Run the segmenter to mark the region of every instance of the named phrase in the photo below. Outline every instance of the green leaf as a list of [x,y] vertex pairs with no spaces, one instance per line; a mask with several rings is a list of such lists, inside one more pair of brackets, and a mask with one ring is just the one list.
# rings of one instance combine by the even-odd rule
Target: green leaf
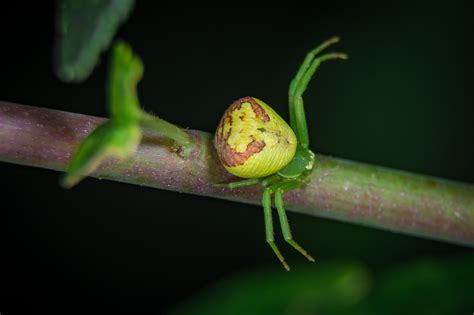
[[139,123],[141,112],[136,91],[136,86],[143,73],[143,66],[139,58],[133,55],[131,48],[125,42],[117,42],[112,49],[109,67],[108,100],[109,109],[112,116],[111,120],[99,126],[81,143],[70,162],[66,170],[66,174],[62,181],[63,186],[69,188],[78,183],[81,179],[94,171],[106,158],[115,158],[122,159],[127,157],[133,153],[139,145],[142,135]]
[[72,82],[79,82],[84,80],[89,76],[98,60],[100,53],[107,49],[120,24],[125,21],[132,9],[134,4],[134,0],[62,0],[59,5],[58,26],[58,37],[56,57],[56,70],[57,74],[63,81]]
[[474,309],[473,287],[474,279],[474,256],[471,255],[444,261],[438,259],[424,260],[397,268],[382,275],[375,284],[371,294],[357,307],[346,315],[371,315],[419,314],[442,315],[465,314],[471,314]]
[[210,289],[193,297],[170,313],[174,315],[223,314],[229,315],[252,314],[266,315],[303,314],[336,314],[351,307],[366,296],[369,286],[369,279],[366,271],[356,264],[337,264],[329,265],[320,263],[315,266],[293,268],[291,272],[287,273],[278,268],[251,273],[241,273],[217,283]]
[[242,272],[218,282],[208,289],[194,296],[171,312],[172,315],[223,314],[229,315],[236,314],[283,315],[288,314],[311,315],[315,314],[338,315],[368,315],[423,314],[438,315],[471,314],[474,308],[474,303],[472,285],[474,281],[474,255],[468,255],[450,259],[426,259],[377,273],[375,278],[370,281],[367,272],[356,264],[330,264],[318,263],[314,266],[293,268],[291,272],[287,273],[280,271],[264,270],[254,273]]
[[115,158],[122,159],[128,157],[139,145],[142,135],[141,126],[152,129],[162,136],[167,137],[175,141],[174,149],[182,156],[188,156],[192,149],[192,143],[188,134],[180,128],[159,118],[147,114],[141,110],[137,93],[137,85],[143,74],[143,65],[140,59],[134,55],[130,46],[124,42],[118,41],[112,49],[109,66],[107,93],[108,99],[108,108],[112,117],[111,120],[98,127],[82,142],[70,162],[66,170],[67,174],[63,178],[62,183],[64,187],[72,187],[84,177],[95,171],[98,166],[107,158]]
[[141,115],[141,110],[139,100],[137,94],[136,87],[143,75],[143,65],[139,57],[134,55],[130,46],[126,42],[119,41],[113,46],[110,59],[108,80],[108,105],[110,114],[116,122],[128,124],[131,123],[137,123]]
[[68,189],[78,183],[83,177],[88,175],[94,171],[107,158],[115,158],[122,159],[127,157],[133,153],[139,145],[142,135],[140,129],[137,125],[121,125],[111,120],[97,127],[80,145],[69,164],[66,170],[66,174],[62,180],[62,185]]

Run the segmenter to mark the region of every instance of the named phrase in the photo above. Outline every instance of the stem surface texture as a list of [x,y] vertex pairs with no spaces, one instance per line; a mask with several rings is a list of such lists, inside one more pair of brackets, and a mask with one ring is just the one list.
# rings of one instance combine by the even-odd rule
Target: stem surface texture
[[[474,185],[439,179],[317,154],[315,166],[309,184],[304,187],[285,193],[285,203],[288,209],[301,213],[335,219],[399,232],[474,246]],[[248,187],[234,190],[215,186],[213,184],[236,180],[221,166],[213,145],[213,136],[206,132],[188,130],[194,142],[194,149],[186,160],[172,150],[172,142],[145,128],[143,140],[132,158],[119,162],[110,159],[103,163],[93,175],[95,177],[163,189],[261,205],[261,187]],[[5,102],[0,101],[0,161],[63,171],[75,149],[84,138],[105,119],[78,114]]]

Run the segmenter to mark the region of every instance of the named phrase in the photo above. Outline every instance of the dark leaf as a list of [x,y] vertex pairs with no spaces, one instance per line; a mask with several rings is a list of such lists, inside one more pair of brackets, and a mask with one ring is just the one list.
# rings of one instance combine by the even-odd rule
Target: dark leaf
[[60,0],[57,25],[57,31],[58,35],[56,51],[56,71],[58,76],[64,81],[72,81],[79,82],[85,80],[92,71],[97,62],[101,52],[107,49],[120,24],[129,16],[134,4],[134,0]]

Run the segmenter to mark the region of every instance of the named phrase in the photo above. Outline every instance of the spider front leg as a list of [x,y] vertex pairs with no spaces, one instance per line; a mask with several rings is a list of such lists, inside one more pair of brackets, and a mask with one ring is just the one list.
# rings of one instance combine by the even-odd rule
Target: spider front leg
[[221,187],[233,189],[238,188],[260,184],[264,187],[265,187],[279,180],[281,178],[276,174],[261,178],[250,178],[228,183],[224,183],[214,184],[214,186],[219,187]]
[[290,84],[289,93],[289,110],[291,126],[297,136],[299,144],[304,148],[308,148],[309,144],[309,138],[303,101],[302,97],[312,77],[322,62],[335,59],[347,59],[347,55],[342,53],[330,53],[319,56],[316,56],[323,50],[339,41],[339,37],[333,37],[309,52],[299,69],[295,77]]
[[310,261],[313,262],[315,261],[313,257],[306,252],[293,238],[289,224],[284,206],[283,195],[284,192],[295,189],[299,187],[305,183],[298,180],[291,180],[282,183],[278,183],[270,187],[274,192],[275,204],[279,217],[282,233],[286,242],[289,244],[304,256]]
[[246,179],[238,181],[228,183],[224,183],[214,184],[214,186],[219,187],[221,187],[233,189],[238,188],[255,185],[260,183],[260,179],[256,178],[248,178],[250,179]]

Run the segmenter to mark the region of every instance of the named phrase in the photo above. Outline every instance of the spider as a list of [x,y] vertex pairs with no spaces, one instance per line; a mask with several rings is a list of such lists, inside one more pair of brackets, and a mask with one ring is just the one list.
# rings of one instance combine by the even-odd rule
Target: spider
[[271,107],[259,99],[251,97],[244,97],[231,104],[222,117],[216,132],[214,142],[221,162],[229,173],[246,179],[216,185],[232,189],[259,184],[263,187],[262,202],[264,213],[264,217],[266,241],[286,270],[291,270],[277,246],[274,239],[271,196],[274,195],[274,204],[277,210],[283,236],[286,242],[298,251],[310,261],[314,263],[314,258],[294,240],[285,211],[283,197],[284,193],[307,184],[315,162],[315,155],[309,148],[309,139],[303,100],[303,95],[312,77],[322,62],[337,59],[347,59],[347,55],[342,53],[331,53],[319,54],[324,50],[339,41],[339,37],[333,37],[309,52],[300,67],[289,88],[289,112],[291,128]]

